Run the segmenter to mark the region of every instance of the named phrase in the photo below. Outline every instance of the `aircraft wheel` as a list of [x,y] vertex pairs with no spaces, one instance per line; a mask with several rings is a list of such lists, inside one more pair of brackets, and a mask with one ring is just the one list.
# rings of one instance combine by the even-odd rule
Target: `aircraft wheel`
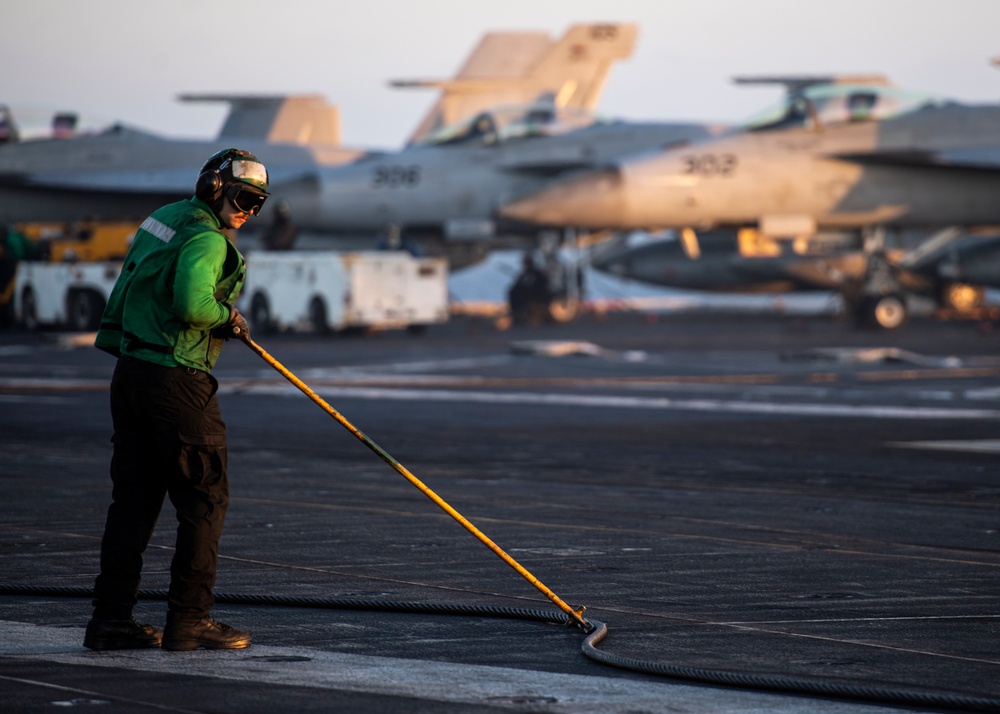
[[250,308],[250,317],[251,323],[255,331],[259,331],[262,334],[270,334],[274,332],[274,324],[271,317],[271,313],[269,303],[267,297],[262,293],[258,292],[253,295]]
[[322,334],[328,333],[329,329],[326,305],[321,297],[317,296],[311,300],[309,307],[309,318],[315,332]]
[[907,309],[905,298],[901,295],[892,293],[886,295],[870,297],[866,302],[866,311],[869,323],[873,327],[890,330],[899,328],[905,321],[907,317]]
[[104,308],[104,303],[100,296],[89,290],[74,290],[67,296],[67,323],[71,330],[80,332],[93,331],[100,328],[100,323]]
[[21,324],[26,330],[35,331],[39,329],[39,324],[36,298],[31,288],[25,288],[22,294],[21,303]]
[[953,309],[959,313],[971,313],[983,307],[985,303],[985,288],[979,286],[963,283],[947,283],[941,287],[939,301],[943,307]]

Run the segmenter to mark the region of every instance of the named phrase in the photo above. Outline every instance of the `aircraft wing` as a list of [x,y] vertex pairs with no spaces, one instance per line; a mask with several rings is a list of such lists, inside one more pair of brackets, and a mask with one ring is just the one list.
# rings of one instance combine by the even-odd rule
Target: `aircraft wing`
[[877,150],[869,152],[836,154],[832,158],[871,165],[968,169],[995,171],[1000,170],[1000,147],[989,146],[987,147],[929,151],[909,150],[910,151]]
[[[0,185],[33,189],[79,192],[130,194],[192,195],[197,172],[186,166],[178,169],[92,171],[62,171],[50,173],[42,172],[0,174]],[[284,169],[279,168],[269,172],[272,187],[314,176],[315,172],[309,169],[297,168]]]
[[147,171],[137,170],[106,172],[96,171],[59,172],[49,173],[6,174],[0,175],[0,185],[15,186],[31,188],[77,191],[140,193],[186,191],[191,192],[193,185],[192,171],[188,168],[184,170],[169,170]]

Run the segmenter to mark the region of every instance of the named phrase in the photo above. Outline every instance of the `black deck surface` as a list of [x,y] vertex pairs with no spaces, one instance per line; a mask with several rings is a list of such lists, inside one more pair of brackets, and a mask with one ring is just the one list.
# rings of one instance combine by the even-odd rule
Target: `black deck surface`
[[[893,334],[864,331],[834,320],[730,315],[622,316],[498,332],[489,323],[461,318],[417,336],[395,331],[371,336],[253,335],[261,345],[568,603],[610,626],[602,651],[663,664],[859,686],[1000,698],[1000,332],[972,322],[913,321]],[[511,619],[221,604],[215,616],[254,632],[254,647],[243,652],[100,654],[80,646],[90,607],[86,598],[0,595],[0,711],[50,711],[58,702],[105,703],[101,711],[730,711],[870,711],[869,706],[697,685],[668,694],[677,681],[608,667],[582,656],[577,629]],[[217,589],[221,592],[558,610],[531,585],[243,345],[230,342],[216,371],[229,432],[231,496]],[[54,335],[0,334],[0,583],[30,586],[92,586],[109,490],[110,424],[106,391],[114,359]],[[168,503],[147,556],[143,588],[167,588],[173,520]],[[564,693],[589,680],[610,693],[618,680],[635,693],[575,700]],[[138,618],[162,625],[163,603],[144,600]],[[496,691],[498,672],[541,676]],[[340,677],[351,662],[377,668],[347,685]],[[468,680],[471,694],[445,682],[445,673]],[[427,688],[410,687],[410,664]]]

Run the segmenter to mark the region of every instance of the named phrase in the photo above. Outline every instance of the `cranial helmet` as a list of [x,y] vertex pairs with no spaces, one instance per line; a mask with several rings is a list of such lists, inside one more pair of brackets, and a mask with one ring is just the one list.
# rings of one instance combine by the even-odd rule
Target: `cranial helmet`
[[267,191],[269,183],[267,170],[257,157],[246,151],[230,148],[214,154],[203,166],[196,182],[195,193],[196,197],[206,202],[218,212],[223,196],[228,197],[238,208],[256,214],[268,195]]

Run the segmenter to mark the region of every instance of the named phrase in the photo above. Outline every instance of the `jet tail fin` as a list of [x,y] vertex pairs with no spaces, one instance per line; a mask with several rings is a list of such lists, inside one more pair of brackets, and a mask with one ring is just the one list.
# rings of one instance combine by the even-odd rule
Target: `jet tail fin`
[[543,32],[497,32],[485,34],[452,80],[399,80],[390,82],[391,86],[405,88],[435,88],[441,90],[441,96],[421,121],[409,139],[410,144],[442,127],[501,104],[528,104],[545,95],[553,96],[557,105],[591,109],[596,106],[613,62],[630,56],[635,44],[637,26],[633,24],[582,24],[572,26],[557,43]]
[[629,58],[635,46],[638,30],[635,24],[593,24],[573,26],[534,71],[532,81],[536,83],[536,95],[541,92],[554,92],[557,105],[592,110],[597,106],[612,64],[616,61]]
[[239,140],[254,139],[273,143],[312,144],[336,145],[341,143],[340,111],[337,106],[328,104],[324,98],[318,95],[263,96],[214,94],[194,95],[188,94],[179,96],[181,101],[198,102],[226,102],[230,104],[230,111],[217,138]]

